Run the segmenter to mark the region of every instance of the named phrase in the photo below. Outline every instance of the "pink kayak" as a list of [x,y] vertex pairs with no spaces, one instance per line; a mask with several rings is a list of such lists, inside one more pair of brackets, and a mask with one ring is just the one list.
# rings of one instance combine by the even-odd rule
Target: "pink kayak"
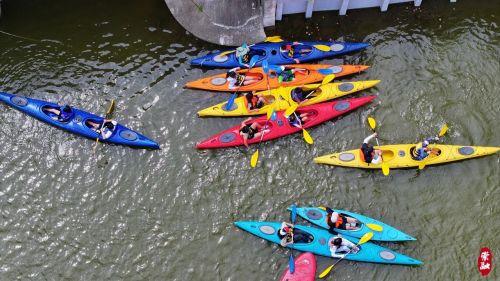
[[[296,110],[296,117],[306,113],[307,117],[302,123],[303,128],[306,129],[318,125],[362,106],[372,101],[377,96],[364,96],[366,97],[354,98],[300,107]],[[261,141],[267,141],[302,131],[299,127],[292,125],[284,115],[284,111],[276,112],[276,119],[267,121],[267,117],[263,116],[252,119],[246,123],[248,125],[257,122],[265,131]],[[197,144],[197,149],[212,149],[239,146],[244,145],[242,136],[239,134],[240,124],[219,133]],[[255,136],[247,140],[248,144],[252,144],[259,143],[261,136]]]
[[307,252],[300,255],[294,260],[295,264],[295,270],[293,274],[290,271],[288,266],[287,268],[279,280],[282,281],[314,281],[316,272],[316,261],[315,256],[311,253]]

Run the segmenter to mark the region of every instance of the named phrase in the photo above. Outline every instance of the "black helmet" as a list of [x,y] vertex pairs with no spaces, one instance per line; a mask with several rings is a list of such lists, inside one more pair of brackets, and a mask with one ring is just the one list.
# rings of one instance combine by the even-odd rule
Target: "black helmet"
[[67,112],[65,113],[70,113],[71,111],[71,107],[68,105],[64,105],[62,109],[62,111]]
[[340,246],[342,242],[342,238],[338,238],[340,237],[336,238],[333,240],[333,245],[338,246]]

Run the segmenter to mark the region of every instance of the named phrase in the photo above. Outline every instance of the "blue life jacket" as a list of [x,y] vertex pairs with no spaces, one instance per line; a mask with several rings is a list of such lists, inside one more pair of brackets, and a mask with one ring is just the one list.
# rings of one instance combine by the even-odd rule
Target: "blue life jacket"
[[60,121],[65,122],[69,120],[72,116],[73,115],[73,111],[71,109],[71,112],[67,112],[63,111],[63,107],[60,108],[59,119]]
[[423,147],[418,149],[417,150],[416,160],[422,160],[426,158],[429,154],[425,151]]

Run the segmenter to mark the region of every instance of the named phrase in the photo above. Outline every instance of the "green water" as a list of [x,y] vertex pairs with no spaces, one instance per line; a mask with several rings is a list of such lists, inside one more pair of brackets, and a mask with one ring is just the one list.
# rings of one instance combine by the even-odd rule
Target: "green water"
[[[0,30],[35,39],[31,41],[0,34],[0,90],[53,101],[69,103],[92,112],[103,113],[111,99],[117,99],[116,120],[160,142],[161,151],[145,151],[110,145],[99,145],[96,154],[91,153],[95,142],[57,130],[0,104],[0,280],[275,280],[286,267],[289,251],[237,230],[232,224],[235,220],[289,220],[286,206],[324,204],[361,213],[388,223],[416,237],[416,242],[382,245],[424,261],[424,265],[418,268],[350,262],[344,261],[336,266],[330,280],[480,280],[476,265],[480,247],[490,247],[495,257],[499,255],[500,211],[500,168],[498,155],[452,164],[417,170],[392,170],[389,178],[378,172],[320,166],[312,163],[312,157],[356,147],[370,132],[364,120],[369,114],[378,118],[382,143],[409,143],[434,134],[445,121],[451,127],[443,142],[451,144],[500,146],[500,78],[500,4],[494,1],[425,1],[420,9],[407,4],[390,6],[386,14],[375,9],[352,11],[345,18],[333,13],[315,13],[313,19],[304,20],[302,15],[287,16],[267,32],[295,40],[313,39],[363,41],[373,45],[366,51],[330,60],[324,63],[366,64],[373,66],[364,73],[343,80],[382,79],[378,87],[360,94],[379,94],[378,103],[367,106],[309,131],[316,143],[308,147],[297,134],[261,145],[259,167],[250,169],[249,159],[254,150],[234,149],[201,152],[194,149],[195,143],[242,120],[238,119],[198,119],[197,110],[228,99],[227,95],[182,89],[185,82],[220,72],[189,67],[189,59],[219,48],[192,37],[179,26],[162,0],[124,1],[3,0]],[[331,263],[331,259],[318,257],[318,269],[322,270]],[[496,267],[487,280],[499,279]]]

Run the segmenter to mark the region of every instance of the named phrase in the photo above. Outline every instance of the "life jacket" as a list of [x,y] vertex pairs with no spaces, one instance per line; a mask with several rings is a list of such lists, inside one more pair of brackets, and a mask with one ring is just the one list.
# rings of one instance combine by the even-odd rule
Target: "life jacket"
[[366,163],[371,163],[371,162],[373,159],[373,155],[374,151],[372,146],[367,144],[366,145],[366,149],[363,149],[363,146],[361,147],[360,152],[360,158]]
[[334,224],[331,220],[331,214],[330,212],[327,216],[327,223],[330,227],[337,228],[337,229],[341,227],[344,223],[344,218],[339,212],[337,219],[335,223]]
[[236,74],[236,85],[243,85],[243,83],[245,79],[245,75]]

